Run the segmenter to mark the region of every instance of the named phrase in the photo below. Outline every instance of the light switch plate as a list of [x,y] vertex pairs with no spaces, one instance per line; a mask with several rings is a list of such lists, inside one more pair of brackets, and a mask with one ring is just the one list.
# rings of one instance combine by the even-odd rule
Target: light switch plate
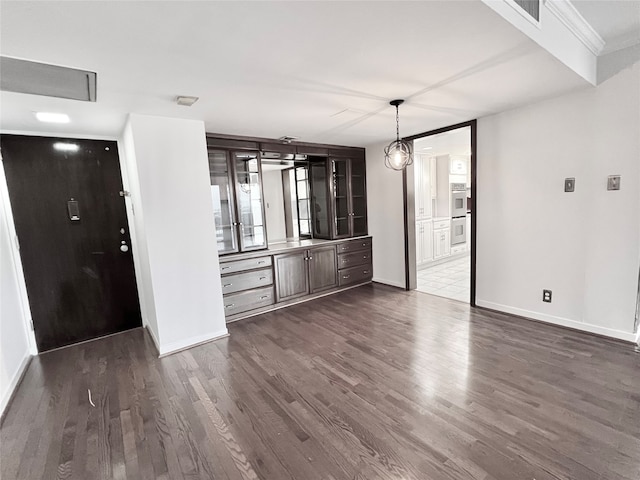
[[564,191],[567,192],[574,192],[575,188],[575,179],[576,178],[573,177],[569,178],[565,178],[564,185]]
[[621,178],[620,175],[609,175],[608,178],[607,186],[607,190],[620,190],[620,182]]

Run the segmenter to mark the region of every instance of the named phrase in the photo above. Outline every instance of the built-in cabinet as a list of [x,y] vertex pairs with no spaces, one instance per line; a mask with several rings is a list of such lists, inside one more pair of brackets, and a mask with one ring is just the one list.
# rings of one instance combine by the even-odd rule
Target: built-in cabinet
[[314,228],[314,238],[335,239],[367,235],[366,176],[364,154],[360,152],[337,150],[329,150],[329,158],[325,161],[315,161],[310,163],[311,191],[315,217]]
[[336,249],[335,245],[331,245],[290,253],[274,255],[274,263],[276,279],[276,300],[281,301],[296,298],[337,286]]
[[416,223],[416,262],[419,267],[433,261],[433,238],[432,219],[426,220],[418,220]]
[[[367,221],[366,174],[364,149],[300,143],[279,143],[275,140],[207,134],[212,201],[214,206],[215,221],[225,313],[227,322],[372,281],[371,237],[367,237]],[[270,176],[262,177],[262,161],[266,168],[282,170],[282,182],[277,182],[282,190],[284,225],[282,230],[288,241],[268,245],[264,193],[265,185],[275,185]],[[287,211],[292,222],[287,224]]]
[[224,303],[227,321],[234,321],[257,313],[261,313],[291,303],[313,298],[319,295],[336,292],[349,287],[370,282],[372,278],[372,240],[370,236],[342,241],[327,241],[316,246],[283,248],[276,253],[234,260],[234,256],[220,257],[220,264]]
[[415,193],[416,205],[415,212],[416,220],[428,219],[432,217],[431,174],[431,158],[424,155],[417,155],[415,159],[414,173],[415,183]]
[[273,283],[272,256],[262,256],[260,257],[230,261],[220,265],[224,309],[227,317],[250,310],[270,305],[275,302]]
[[372,275],[372,243],[371,238],[363,238],[341,243],[337,245],[338,257],[338,280],[339,286],[346,286],[370,280]]
[[[296,198],[297,214],[311,225],[310,232],[305,230],[311,238],[336,239],[367,235],[366,171],[364,149],[347,147],[333,148],[310,144],[277,144],[275,140],[262,142],[245,139],[207,136],[212,200],[214,207],[218,252],[222,255],[264,249],[268,247],[261,162],[265,160],[291,163],[296,175],[296,187],[302,182],[310,188],[295,188],[295,193],[304,192],[303,198]],[[306,178],[298,179],[300,172],[304,172]]]
[[210,148],[208,152],[212,201],[214,206],[214,212],[218,250],[221,254],[262,249],[267,247],[267,240],[261,174],[261,165],[258,151],[239,151]]
[[437,260],[443,257],[450,255],[451,251],[450,226],[450,220],[446,220],[438,221],[434,221],[433,226],[433,236],[434,240],[433,247],[433,260]]

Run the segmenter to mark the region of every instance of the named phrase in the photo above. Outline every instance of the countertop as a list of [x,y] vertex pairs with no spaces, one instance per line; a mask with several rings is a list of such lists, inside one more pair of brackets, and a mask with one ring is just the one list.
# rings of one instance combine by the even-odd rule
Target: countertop
[[267,249],[256,250],[248,252],[236,253],[222,255],[218,258],[221,264],[230,261],[239,260],[289,252],[317,246],[337,244],[347,241],[370,238],[370,234],[365,236],[353,237],[334,240],[314,239],[305,239],[281,242],[276,242],[269,244]]

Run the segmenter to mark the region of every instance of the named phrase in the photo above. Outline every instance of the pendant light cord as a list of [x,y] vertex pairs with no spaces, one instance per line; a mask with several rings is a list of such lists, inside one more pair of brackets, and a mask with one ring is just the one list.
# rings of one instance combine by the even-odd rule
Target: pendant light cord
[[399,141],[399,112],[398,105],[396,105],[396,116],[397,134],[397,141]]

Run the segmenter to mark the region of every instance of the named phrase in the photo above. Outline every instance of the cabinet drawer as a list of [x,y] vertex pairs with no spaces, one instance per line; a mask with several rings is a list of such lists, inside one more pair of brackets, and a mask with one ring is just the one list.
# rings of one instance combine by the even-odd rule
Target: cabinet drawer
[[363,238],[365,239],[352,240],[341,243],[337,245],[337,249],[338,253],[351,252],[361,250],[371,250],[372,240],[371,238]]
[[338,255],[338,268],[340,269],[359,265],[370,264],[371,262],[371,250],[363,250],[361,251],[352,252]]
[[223,262],[220,263],[220,271],[222,275],[248,270],[267,267],[272,265],[272,257],[270,256],[256,258]]
[[271,268],[258,270],[229,275],[222,277],[222,290],[223,294],[226,294],[259,287],[273,284],[273,277]]
[[339,270],[339,286],[343,286],[355,283],[371,280],[372,276],[372,268],[371,264],[359,266]]
[[433,223],[433,227],[434,231],[436,229],[449,228],[451,223],[451,221],[447,219],[448,220],[444,220],[434,221]]
[[452,255],[460,253],[465,252],[467,251],[467,247],[466,243],[464,243],[459,245],[453,246],[451,248],[451,253]]
[[267,287],[226,295],[223,298],[225,314],[227,316],[265,306],[270,305],[274,303],[274,296],[273,287]]

